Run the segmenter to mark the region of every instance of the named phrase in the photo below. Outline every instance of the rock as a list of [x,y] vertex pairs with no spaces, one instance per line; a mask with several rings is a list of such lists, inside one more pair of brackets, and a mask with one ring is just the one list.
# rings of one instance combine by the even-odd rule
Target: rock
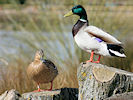
[[78,69],[77,75],[79,84],[79,100],[102,100],[108,97],[110,97],[116,94],[121,94],[127,92],[133,91],[133,73],[132,73],[118,69],[106,66],[106,65],[92,63],[88,62],[90,63],[81,63]]

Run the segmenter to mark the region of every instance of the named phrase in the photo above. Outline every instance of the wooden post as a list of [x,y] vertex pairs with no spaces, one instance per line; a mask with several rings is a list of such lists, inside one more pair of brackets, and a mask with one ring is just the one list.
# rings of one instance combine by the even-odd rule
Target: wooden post
[[90,63],[81,63],[78,69],[77,75],[79,84],[79,100],[102,100],[106,98],[110,97],[116,94],[121,94],[121,93],[133,91],[133,73],[132,73],[118,69],[106,66],[106,65],[92,63],[88,62]]
[[17,91],[13,89],[9,91],[4,91],[6,92],[1,95],[0,96],[0,100],[78,100],[78,89],[76,88],[62,88],[58,90],[49,91],[37,92],[31,92],[25,93],[21,95]]
[[60,88],[62,89],[51,91],[37,92],[36,93],[34,92],[24,93],[22,96],[23,98],[27,100],[27,99],[30,100],[78,100],[78,89],[76,88]]

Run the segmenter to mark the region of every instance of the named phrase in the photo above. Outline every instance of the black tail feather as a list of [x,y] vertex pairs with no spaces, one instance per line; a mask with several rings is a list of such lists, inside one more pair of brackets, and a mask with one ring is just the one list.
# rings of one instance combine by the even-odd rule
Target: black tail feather
[[124,53],[124,50],[122,46],[114,44],[107,44],[107,49],[108,49],[111,56],[125,57],[126,57]]

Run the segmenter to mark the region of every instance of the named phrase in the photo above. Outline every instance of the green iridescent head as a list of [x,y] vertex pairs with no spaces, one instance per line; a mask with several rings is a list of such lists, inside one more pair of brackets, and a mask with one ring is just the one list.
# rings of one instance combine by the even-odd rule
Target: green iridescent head
[[87,20],[87,15],[85,9],[80,5],[76,5],[78,6],[74,6],[71,11],[64,15],[64,17],[71,16],[69,15],[75,14],[81,17],[80,18],[80,19]]

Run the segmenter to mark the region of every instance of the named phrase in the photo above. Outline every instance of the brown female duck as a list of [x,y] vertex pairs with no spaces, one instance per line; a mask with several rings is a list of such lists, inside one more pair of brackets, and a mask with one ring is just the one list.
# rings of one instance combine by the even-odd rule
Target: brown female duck
[[37,84],[38,90],[34,90],[40,92],[40,91],[44,91],[40,89],[39,84],[46,83],[47,83],[51,82],[51,86],[49,90],[48,88],[49,91],[52,90],[53,82],[54,78],[58,75],[58,71],[55,65],[49,60],[47,60],[43,59],[44,54],[43,51],[44,50],[38,50],[35,55],[34,61],[28,66],[27,71],[28,76],[34,80]]

